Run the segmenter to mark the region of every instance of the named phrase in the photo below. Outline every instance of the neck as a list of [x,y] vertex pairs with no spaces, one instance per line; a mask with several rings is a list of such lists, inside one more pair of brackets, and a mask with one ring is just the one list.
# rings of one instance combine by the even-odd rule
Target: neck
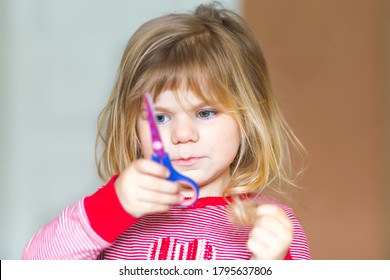
[[230,175],[229,170],[226,174],[222,174],[214,178],[207,182],[205,182],[201,185],[199,185],[200,191],[199,197],[211,197],[222,196],[222,195],[229,183],[230,179]]

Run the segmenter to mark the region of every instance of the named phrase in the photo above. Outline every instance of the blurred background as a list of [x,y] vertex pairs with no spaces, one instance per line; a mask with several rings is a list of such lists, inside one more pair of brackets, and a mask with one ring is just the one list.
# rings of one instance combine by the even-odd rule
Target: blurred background
[[[390,66],[390,1],[382,0],[227,0],[220,2],[226,7],[234,10],[245,17],[259,38],[267,60],[275,93],[288,121],[309,152],[310,158],[307,169],[298,183],[302,188],[295,195],[295,209],[306,230],[314,259],[390,259],[390,111],[389,78]],[[94,160],[94,152],[97,118],[109,96],[123,50],[131,34],[145,21],[169,12],[186,12],[206,1],[194,0],[145,0],[141,1],[45,0],[0,0],[0,259],[19,259],[25,244],[42,226],[59,215],[65,207],[74,203],[81,197],[92,193],[102,184],[97,175]]]

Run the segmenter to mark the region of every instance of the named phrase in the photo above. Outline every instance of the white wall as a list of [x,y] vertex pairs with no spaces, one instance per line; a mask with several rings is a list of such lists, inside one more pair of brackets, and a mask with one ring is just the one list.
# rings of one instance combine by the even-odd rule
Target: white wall
[[[97,117],[109,96],[123,50],[130,36],[140,24],[149,19],[170,12],[179,12],[192,10],[197,4],[205,2],[198,0],[166,0],[162,1],[154,0],[133,1],[125,0],[106,1],[86,0],[0,0],[0,204],[0,259],[19,259],[25,244],[41,227],[60,214],[63,208],[74,203],[78,199],[95,191],[102,183],[98,178],[94,160],[94,151]],[[228,8],[239,11],[239,0],[220,1]]]

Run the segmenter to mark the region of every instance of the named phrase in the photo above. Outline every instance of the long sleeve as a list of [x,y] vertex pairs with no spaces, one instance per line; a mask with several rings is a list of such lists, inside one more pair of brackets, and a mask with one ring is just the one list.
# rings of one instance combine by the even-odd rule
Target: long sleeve
[[106,185],[90,196],[81,199],[73,206],[67,207],[61,214],[61,215],[43,227],[28,243],[22,255],[22,259],[58,259],[62,260],[69,259],[79,260],[83,259],[86,260],[97,259],[99,255],[103,250],[111,245],[116,239],[120,235],[134,223],[137,219],[128,214],[122,207],[116,194],[114,187],[114,181],[119,176],[114,176]]
[[28,243],[22,255],[22,259],[55,259],[59,260],[72,259],[86,259],[96,259],[103,249],[109,246],[110,243],[101,238],[90,226],[84,207],[84,199],[80,199],[76,205],[65,208],[60,216],[43,227]]
[[291,208],[285,207],[284,208],[293,225],[293,239],[289,249],[288,256],[287,254],[286,259],[299,260],[310,260],[311,256],[307,238],[306,234],[300,222]]
[[[211,197],[199,198],[195,205],[185,208],[174,205],[168,213],[156,213],[135,218],[128,214],[121,205],[115,190],[114,184],[116,175],[106,185],[90,196],[80,199],[76,204],[65,209],[60,216],[45,226],[31,239],[22,255],[23,259],[117,259],[141,260],[152,259],[171,259],[167,256],[183,259],[195,259],[198,255],[193,252],[207,252],[207,259],[250,259],[250,254],[246,245],[251,226],[241,227],[233,225],[228,217],[227,204],[225,199],[221,197]],[[286,212],[293,224],[293,240],[285,259],[310,259],[310,253],[305,233],[301,224],[291,208],[281,205]],[[174,246],[177,250],[169,251],[170,246]]]

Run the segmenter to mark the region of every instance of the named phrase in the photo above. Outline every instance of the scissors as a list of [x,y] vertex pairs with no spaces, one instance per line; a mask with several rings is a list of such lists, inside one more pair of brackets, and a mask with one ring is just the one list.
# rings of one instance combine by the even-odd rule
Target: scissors
[[155,118],[155,114],[152,97],[150,93],[146,93],[144,96],[144,101],[146,106],[147,114],[147,119],[149,123],[150,127],[152,141],[152,145],[153,153],[151,157],[153,161],[162,164],[169,169],[170,175],[167,179],[171,181],[180,183],[184,187],[193,191],[194,195],[188,199],[187,198],[179,205],[186,206],[190,206],[196,202],[198,198],[199,194],[199,188],[195,181],[181,174],[174,169],[171,163],[169,156],[165,151],[158,129]]

